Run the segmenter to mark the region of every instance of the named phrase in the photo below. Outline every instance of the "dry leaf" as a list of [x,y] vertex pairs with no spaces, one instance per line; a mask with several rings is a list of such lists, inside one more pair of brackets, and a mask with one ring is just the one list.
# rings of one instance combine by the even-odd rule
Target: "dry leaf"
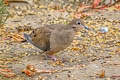
[[99,4],[101,0],[94,0],[92,7],[92,8],[96,8]]
[[23,36],[16,33],[11,33],[7,36],[11,37],[14,41],[16,41],[20,42],[25,41],[25,40]]
[[5,77],[12,78],[10,77],[15,77],[15,74],[13,73],[2,73]]
[[37,73],[51,73],[58,72],[56,70],[36,70]]
[[35,75],[36,74],[36,70],[34,65],[27,64],[29,65],[26,66],[26,70],[25,68],[22,72],[26,74],[26,75],[30,77]]
[[34,75],[36,75],[34,74],[36,73],[29,70],[23,70],[22,72],[26,74],[26,75],[30,77]]
[[26,67],[26,69],[31,71],[33,72],[37,71],[35,69],[35,66],[33,65],[28,64]]
[[5,65],[0,65],[0,68],[7,68],[7,66]]
[[15,73],[11,73],[13,72],[9,69],[0,69],[0,74],[1,74],[6,77],[10,78],[15,76]]
[[77,47],[76,47],[72,47],[72,49],[70,50],[77,51],[81,49]]
[[9,4],[8,0],[4,0],[4,2],[6,5],[10,5]]
[[102,72],[99,74],[98,74],[100,78],[104,78],[105,76],[105,71],[103,69]]
[[113,75],[112,78],[115,78],[120,77],[120,75]]
[[9,69],[0,69],[0,72],[11,72],[11,70]]
[[116,9],[120,10],[120,6],[115,6]]

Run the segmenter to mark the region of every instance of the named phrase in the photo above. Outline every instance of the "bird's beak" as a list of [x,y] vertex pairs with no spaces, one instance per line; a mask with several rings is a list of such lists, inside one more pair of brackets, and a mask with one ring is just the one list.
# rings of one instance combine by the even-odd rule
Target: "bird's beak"
[[82,27],[88,30],[90,29],[86,26],[82,25],[81,25]]

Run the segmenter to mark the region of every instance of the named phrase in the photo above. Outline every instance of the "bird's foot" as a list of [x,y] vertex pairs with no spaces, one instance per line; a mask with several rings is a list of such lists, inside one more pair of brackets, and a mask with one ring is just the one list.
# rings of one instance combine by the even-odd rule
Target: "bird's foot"
[[54,56],[52,55],[48,55],[46,56],[54,61],[57,61],[57,58]]

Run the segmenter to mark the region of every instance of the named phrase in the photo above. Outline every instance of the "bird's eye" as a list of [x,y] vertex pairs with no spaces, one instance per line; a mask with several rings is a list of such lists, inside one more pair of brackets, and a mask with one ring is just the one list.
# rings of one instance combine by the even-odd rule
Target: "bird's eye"
[[76,24],[81,25],[81,22],[79,21],[76,22],[78,23]]

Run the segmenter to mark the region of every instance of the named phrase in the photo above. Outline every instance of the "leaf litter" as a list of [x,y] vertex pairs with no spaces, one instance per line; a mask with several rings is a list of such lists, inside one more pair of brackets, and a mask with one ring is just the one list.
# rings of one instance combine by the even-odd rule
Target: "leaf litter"
[[[74,18],[84,18],[86,25],[92,30],[87,32],[84,29],[80,34],[79,32],[77,37],[76,35],[76,39],[79,39],[79,37],[79,35],[82,40],[75,40],[69,48],[67,48],[68,51],[71,50],[70,54],[76,55],[72,52],[76,52],[79,54],[75,56],[77,56],[81,54],[92,57],[94,57],[90,54],[94,54],[96,53],[98,55],[103,54],[101,53],[112,55],[119,55],[120,51],[119,47],[120,45],[120,33],[119,20],[111,20],[113,21],[106,19],[109,17],[105,18],[100,16],[95,16],[94,18],[94,13],[99,13],[100,9],[98,12],[97,10],[92,12],[92,10],[91,8],[89,12],[85,11],[86,8],[90,8],[92,7],[83,5],[82,7],[79,5],[74,8],[73,6],[75,5],[71,4],[72,5],[65,4],[67,5],[62,8],[62,5],[51,5],[55,3],[51,3],[50,5],[40,5],[39,7],[36,3],[33,9],[39,10],[42,12],[40,13],[36,12],[30,8],[22,10],[20,12],[16,12],[15,8],[16,9],[19,9],[19,7],[13,7],[13,14],[11,11],[11,19],[21,19],[26,17],[26,15],[28,15],[32,16],[37,15],[42,16],[39,23],[45,24],[56,23],[68,23],[63,19],[67,20],[66,19],[70,20]],[[22,35],[23,32],[29,32],[32,30],[25,30],[26,26],[23,25],[25,24],[19,24],[25,27],[21,27],[17,28],[17,32],[14,25],[12,26],[8,26],[11,28],[7,30],[11,32],[6,33],[6,28],[8,28],[3,26],[0,30],[1,40],[3,41],[0,41],[1,45],[7,40],[8,46],[10,43],[14,43],[14,41],[19,42],[25,41]],[[54,66],[52,67],[56,67],[60,66],[61,67],[70,66],[70,64],[75,65],[74,61],[75,62],[79,61],[78,60],[77,58],[76,60],[72,58],[68,60],[70,61],[68,62],[62,62],[60,61],[48,63],[47,64]],[[27,65],[25,70],[21,71],[23,72],[28,76],[34,76],[36,72],[32,70],[36,69],[34,65]],[[53,70],[43,69],[42,70],[38,69],[38,73],[53,73],[57,72],[57,70]],[[116,6],[108,7],[107,7],[105,12],[108,11],[113,11],[112,14],[114,14],[114,10],[119,10],[119,5]],[[11,70],[9,74],[6,74],[6,71],[2,71],[1,75],[2,74],[5,75],[7,77],[11,77],[15,75]],[[106,72],[103,71],[97,76],[104,79],[106,75],[107,77],[107,71],[105,70]],[[104,26],[108,26],[107,27],[109,30],[105,33],[101,33],[100,28]],[[93,6],[96,8],[98,7],[101,0],[94,0]],[[60,14],[55,16],[54,15],[50,15],[49,16],[53,16],[52,20],[50,19],[50,21],[45,19],[49,19],[50,18],[46,18],[43,16],[47,16],[49,15],[47,13],[56,14]],[[58,72],[73,70],[77,69],[76,65],[74,68],[62,69],[59,71]],[[11,59],[11,61],[9,58],[8,63],[6,59],[6,64],[13,62],[17,62],[17,60],[15,60],[15,61]],[[4,61],[5,62],[2,57],[1,60],[1,65]],[[19,21],[17,22],[15,23],[18,24],[22,21],[17,20]],[[95,60],[100,57],[96,55]],[[64,15],[65,11],[67,14],[68,15]],[[105,52],[109,49],[108,53]],[[35,25],[32,25],[32,27],[35,27]],[[27,44],[26,44],[26,46],[31,46]],[[96,50],[91,50],[93,48]],[[8,52],[9,54],[9,50],[5,52]],[[111,23],[115,23],[115,25],[113,24]],[[4,70],[3,68],[0,70]],[[88,63],[86,66],[89,65]],[[24,6],[27,7],[29,6]],[[105,9],[104,7],[103,10]],[[61,17],[64,16],[66,17]],[[21,47],[24,48],[26,47]],[[63,14],[61,14],[62,12]],[[100,49],[100,53],[99,51]],[[74,57],[73,55],[72,57]],[[98,1],[100,2],[97,2]],[[43,13],[45,14],[42,14]],[[89,61],[88,62],[89,64]],[[79,71],[79,68],[78,69]]]

